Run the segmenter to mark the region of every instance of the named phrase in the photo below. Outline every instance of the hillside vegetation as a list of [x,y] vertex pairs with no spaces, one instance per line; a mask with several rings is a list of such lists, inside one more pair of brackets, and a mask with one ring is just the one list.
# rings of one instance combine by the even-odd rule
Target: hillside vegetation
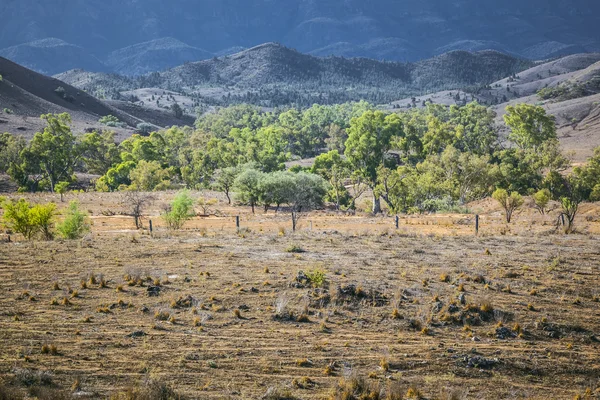
[[368,59],[347,59],[338,57],[320,58],[300,53],[277,44],[269,43],[228,56],[183,65],[163,72],[150,74],[131,79],[112,75],[75,71],[59,74],[57,78],[96,95],[108,95],[115,98],[120,96],[120,92],[146,88],[162,89],[181,93],[192,99],[194,105],[224,105],[248,103],[269,107],[293,104],[301,106],[309,106],[315,103],[332,104],[350,101],[367,100],[377,104],[386,103],[404,96],[418,95],[438,90],[486,85],[503,77],[517,73],[528,67],[533,63],[496,52],[486,51],[476,53],[453,52],[430,59],[413,63],[382,62]]

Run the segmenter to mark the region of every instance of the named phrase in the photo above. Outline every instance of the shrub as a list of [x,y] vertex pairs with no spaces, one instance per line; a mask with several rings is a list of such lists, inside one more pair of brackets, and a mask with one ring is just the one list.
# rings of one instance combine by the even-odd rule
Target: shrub
[[522,205],[524,201],[522,197],[519,193],[515,192],[509,193],[504,189],[497,189],[492,195],[493,199],[495,199],[502,206],[504,210],[507,223],[511,222],[512,215],[514,211]]
[[9,114],[13,114],[13,111],[12,110],[8,108],[5,108],[3,109],[4,113]]
[[202,210],[203,214],[203,215],[207,215],[211,214],[212,210],[212,206],[218,204],[218,200],[216,199],[207,199],[201,196],[198,200],[198,204]]
[[145,136],[150,135],[155,128],[155,126],[151,124],[147,123],[139,123],[138,125],[137,123],[136,129],[138,133]]
[[297,245],[293,244],[286,248],[286,252],[291,253],[303,253],[306,251],[301,247]]
[[51,229],[56,206],[52,203],[44,205],[38,205],[32,206],[23,198],[18,201],[5,201],[0,205],[4,210],[3,221],[5,226],[9,229],[24,236],[27,240],[31,240],[36,233],[41,233],[44,239],[48,240],[52,239],[52,234]]
[[186,399],[182,395],[176,392],[173,388],[162,382],[154,380],[150,380],[140,385],[128,388],[124,391],[113,394],[109,400],[180,400]]
[[324,284],[326,279],[326,275],[324,271],[320,269],[313,269],[315,270],[310,270],[305,273],[311,284],[316,288],[322,287]]
[[108,116],[101,117],[98,122],[104,125],[111,127],[126,127],[127,125],[119,120],[118,118],[112,115],[106,115]]
[[551,194],[549,190],[547,189],[541,189],[541,190],[537,192],[533,195],[533,199],[535,204],[535,207],[543,216],[546,212],[546,208],[551,198]]
[[194,200],[189,196],[189,191],[185,190],[178,193],[171,204],[169,206],[167,210],[163,215],[163,217],[168,225],[169,229],[177,230],[181,228],[185,222],[194,216],[194,212],[193,208]]
[[44,205],[36,205],[32,207],[29,211],[30,217],[30,222],[35,228],[43,237],[46,240],[50,240],[54,237],[51,229],[56,208],[55,204],[51,203]]
[[79,210],[79,203],[76,201],[72,201],[69,206],[64,219],[62,223],[58,224],[57,229],[61,237],[68,239],[78,239],[84,236],[90,229],[89,223],[87,221],[87,214]]

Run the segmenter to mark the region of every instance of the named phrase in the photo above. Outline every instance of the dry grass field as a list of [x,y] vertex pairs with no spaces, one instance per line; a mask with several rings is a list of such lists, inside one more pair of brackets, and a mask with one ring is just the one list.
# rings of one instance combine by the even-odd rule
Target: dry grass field
[[[222,202],[214,208],[221,217],[197,217],[178,232],[167,231],[160,222],[159,209],[174,194],[161,193],[151,207],[155,232],[133,231],[133,218],[121,216],[120,194],[78,194],[82,207],[92,215],[92,233],[80,241],[24,242],[15,237],[0,244],[0,376],[5,380],[0,398],[16,398],[16,392],[42,398],[140,398],[168,398],[167,386],[186,399],[507,399],[591,399],[600,397],[600,220],[597,205],[585,205],[577,221],[579,233],[567,236],[554,229],[556,211],[544,217],[525,207],[507,227],[491,200],[470,206],[483,217],[479,236],[474,236],[474,215],[403,216],[396,231],[392,217],[346,216],[322,211],[303,218],[300,231],[291,234],[288,214],[271,212],[252,216],[247,209],[228,207]],[[31,201],[56,201],[56,195],[26,195]],[[237,233],[233,216],[241,212],[242,230]],[[153,394],[139,392],[152,387]]]

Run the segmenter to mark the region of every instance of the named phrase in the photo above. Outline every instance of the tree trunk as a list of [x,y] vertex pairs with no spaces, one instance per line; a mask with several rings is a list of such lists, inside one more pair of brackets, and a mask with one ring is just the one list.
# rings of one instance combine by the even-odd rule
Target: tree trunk
[[372,210],[373,214],[377,214],[381,213],[381,201],[379,196],[377,196],[373,195],[373,208]]
[[255,206],[254,202],[251,202],[251,205],[252,213],[255,214]]
[[292,212],[292,228],[294,233],[296,231],[297,219],[297,213],[293,211]]
[[229,206],[230,204],[231,206],[231,199],[228,191],[226,191],[225,194],[227,198]]

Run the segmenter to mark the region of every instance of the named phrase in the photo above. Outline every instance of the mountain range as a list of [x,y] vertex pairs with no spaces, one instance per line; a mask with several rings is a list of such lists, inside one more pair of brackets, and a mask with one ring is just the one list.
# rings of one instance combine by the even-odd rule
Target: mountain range
[[[379,104],[386,103],[402,97],[422,94],[439,90],[482,86],[530,67],[533,62],[490,50],[476,52],[454,51],[422,61],[407,63],[360,58],[320,57],[302,53],[276,43],[266,43],[231,55],[195,62],[186,63],[164,71],[133,77],[81,70],[72,70],[54,76],[59,79],[99,97],[137,101],[143,98],[144,103],[153,102],[165,104],[165,99],[155,99],[166,90],[194,99],[186,104],[192,112],[194,105],[220,106],[244,102],[269,107],[291,105],[308,106],[314,103],[327,104],[366,100]],[[144,89],[154,88],[154,94]]]
[[47,74],[54,74],[77,68],[98,72],[114,72],[125,75],[136,75],[162,70],[185,63],[231,54],[267,42],[278,42],[308,54],[323,56],[363,57],[396,61],[417,61],[455,50],[493,50],[533,60],[547,59],[574,53],[600,51],[600,31],[597,27],[600,2],[585,0],[506,0],[501,2],[489,0],[343,0],[174,0],[167,2],[156,0],[44,0],[5,0],[0,3],[0,15],[6,16],[0,26],[0,55]]

